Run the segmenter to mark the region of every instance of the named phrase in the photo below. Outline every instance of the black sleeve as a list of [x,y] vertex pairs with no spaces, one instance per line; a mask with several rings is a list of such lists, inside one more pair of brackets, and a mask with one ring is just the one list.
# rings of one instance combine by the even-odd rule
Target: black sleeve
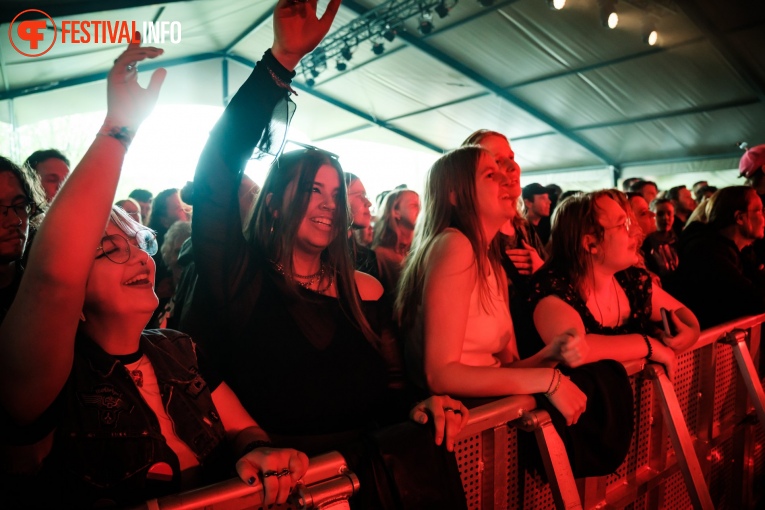
[[246,164],[257,146],[266,151],[273,147],[279,149],[283,140],[273,141],[284,133],[295,105],[288,98],[288,91],[276,83],[288,84],[294,75],[281,66],[269,50],[230,102],[212,132],[199,160],[194,181],[194,220],[192,224],[192,243],[197,273],[216,305],[225,307],[240,285],[246,282],[248,252],[239,215],[238,188]]

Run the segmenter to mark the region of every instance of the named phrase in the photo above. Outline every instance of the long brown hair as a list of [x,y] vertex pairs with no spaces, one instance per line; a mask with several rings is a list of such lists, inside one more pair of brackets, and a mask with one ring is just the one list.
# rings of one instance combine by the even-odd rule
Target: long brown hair
[[[355,283],[354,268],[347,245],[347,232],[351,221],[344,175],[338,159],[319,149],[303,149],[282,154],[272,165],[253,208],[252,217],[247,228],[247,237],[257,251],[271,260],[281,262],[287,275],[294,273],[293,254],[297,232],[307,211],[316,175],[321,166],[329,165],[337,172],[340,186],[336,199],[336,207],[333,220],[332,242],[321,253],[321,261],[335,277],[338,299],[343,310],[356,323],[367,339],[374,342],[377,338],[362,311]],[[284,207],[287,193],[294,186],[294,195],[288,207]],[[293,289],[297,294],[297,287],[293,285]]]
[[579,193],[568,197],[558,204],[553,214],[549,250],[550,255],[544,266],[553,268],[567,275],[575,288],[581,291],[583,282],[592,269],[592,263],[590,254],[585,248],[583,241],[585,235],[593,235],[598,242],[603,240],[605,231],[598,219],[600,213],[596,201],[602,197],[610,198],[617,202],[629,217],[633,216],[625,194],[615,189],[604,189],[595,192]]
[[475,176],[480,157],[489,152],[478,146],[469,146],[456,149],[439,158],[429,169],[423,201],[423,212],[418,219],[411,251],[406,260],[399,283],[395,309],[403,330],[412,328],[422,299],[423,282],[430,250],[439,235],[447,228],[457,229],[468,238],[473,249],[478,275],[479,294],[483,303],[488,303],[490,289],[488,281],[480,276],[487,274],[486,269],[490,265],[497,280],[497,287],[501,289],[501,270],[498,239],[493,240],[487,257],[485,248],[490,240],[486,239],[479,220],[476,201]]
[[414,190],[406,189],[396,189],[387,194],[383,203],[383,209],[374,225],[374,238],[372,246],[374,248],[381,247],[396,248],[398,241],[398,235],[394,226],[393,212],[398,209],[402,198],[405,193],[412,193],[417,194]]

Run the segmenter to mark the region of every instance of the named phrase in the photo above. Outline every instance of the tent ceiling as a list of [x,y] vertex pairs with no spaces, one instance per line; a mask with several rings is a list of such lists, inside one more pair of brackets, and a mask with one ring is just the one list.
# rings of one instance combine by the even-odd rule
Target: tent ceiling
[[[729,166],[737,153],[735,142],[765,143],[765,6],[758,0],[623,0],[617,4],[621,22],[615,31],[599,26],[597,0],[569,0],[561,12],[549,10],[546,0],[504,0],[486,8],[474,0],[462,0],[445,19],[434,16],[435,31],[425,37],[418,33],[413,19],[379,57],[370,52],[371,42],[361,43],[344,73],[336,71],[332,61],[309,88],[303,75],[296,78],[298,112],[293,123],[316,141],[349,135],[441,151],[458,145],[473,129],[488,128],[509,134],[525,171],[639,165],[647,162],[716,161]],[[235,91],[271,40],[270,2],[246,0],[192,0],[183,2],[48,0],[35,2],[9,0],[2,6],[0,34],[8,33],[8,22],[21,10],[32,7],[49,12],[58,23],[64,19],[148,20],[181,21],[183,28],[183,43],[165,45],[166,54],[155,64],[172,67],[161,101],[167,103],[196,103],[220,105],[227,94],[222,85],[227,80],[229,94]],[[0,120],[21,125],[48,117],[103,108],[103,86],[98,84],[122,48],[114,45],[57,45],[42,58],[22,57],[5,41],[0,46]],[[378,0],[345,0],[333,27],[333,31],[382,2]],[[661,39],[656,47],[645,46],[639,35],[644,17],[656,19]]]

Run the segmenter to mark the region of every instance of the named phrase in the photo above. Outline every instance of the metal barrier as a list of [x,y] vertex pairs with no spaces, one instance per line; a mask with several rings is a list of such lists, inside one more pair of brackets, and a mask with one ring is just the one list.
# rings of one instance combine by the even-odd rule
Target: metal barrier
[[[470,420],[457,439],[455,452],[469,509],[597,509],[616,508],[676,510],[692,508],[749,509],[765,499],[765,484],[754,482],[765,479],[765,396],[757,372],[760,350],[761,327],[765,321],[765,314],[733,321],[704,331],[694,346],[679,357],[674,381],[670,383],[662,367],[640,361],[625,363],[633,387],[635,430],[627,458],[613,475],[574,480],[564,447],[546,412],[536,409],[532,396],[510,396],[471,410]],[[337,452],[313,458],[298,499],[280,508],[348,508],[347,501],[358,488],[358,481]],[[262,488],[247,486],[238,479],[147,503],[144,509],[220,509],[259,508]],[[534,432],[550,483],[544,483],[539,475],[531,475],[518,464],[518,429]]]
[[[635,404],[635,431],[627,458],[617,472],[609,476],[576,480],[581,507],[588,509],[617,508],[651,509],[726,508],[752,508],[763,499],[763,487],[754,481],[765,477],[765,421],[756,417],[764,412],[762,386],[757,376],[756,362],[760,357],[760,331],[765,315],[741,319],[705,330],[695,346],[678,357],[675,379],[671,385],[661,367],[637,361],[625,364],[631,377]],[[491,414],[500,418],[491,422],[484,417],[486,410],[481,407],[472,411],[470,426],[464,430],[455,449],[469,509],[528,509],[575,508],[565,480],[547,484],[518,465],[518,439],[516,427],[525,425],[517,421],[502,427],[500,419],[513,417],[533,407],[533,402],[520,403],[517,396],[491,403]],[[560,453],[553,442],[547,445],[552,460]],[[472,426],[475,419],[488,426]]]

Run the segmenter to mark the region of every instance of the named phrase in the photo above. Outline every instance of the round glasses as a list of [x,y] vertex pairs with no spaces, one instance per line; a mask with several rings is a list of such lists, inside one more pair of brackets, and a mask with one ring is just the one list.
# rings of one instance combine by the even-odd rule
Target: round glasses
[[[130,254],[131,244],[127,238],[119,234],[112,234],[102,238],[101,244],[96,250],[101,252],[95,259],[105,257],[112,262],[118,264],[125,264],[130,258]],[[151,256],[157,253],[158,249],[158,245],[155,233],[150,230],[142,229],[137,232],[134,237],[136,241],[137,247]]]

